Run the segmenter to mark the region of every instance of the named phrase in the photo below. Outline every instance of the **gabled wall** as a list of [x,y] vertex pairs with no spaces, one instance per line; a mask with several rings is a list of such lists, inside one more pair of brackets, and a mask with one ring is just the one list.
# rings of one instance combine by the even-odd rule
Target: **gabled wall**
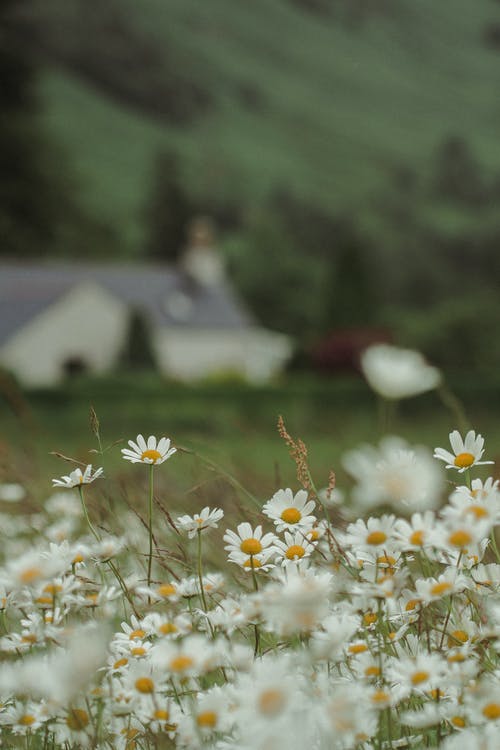
[[56,384],[65,376],[64,363],[73,358],[82,360],[91,372],[101,373],[113,367],[126,335],[128,316],[128,307],[104,289],[93,283],[83,282],[51,305],[28,324],[14,334],[0,349],[0,364],[15,374],[23,385],[30,386],[51,386]]

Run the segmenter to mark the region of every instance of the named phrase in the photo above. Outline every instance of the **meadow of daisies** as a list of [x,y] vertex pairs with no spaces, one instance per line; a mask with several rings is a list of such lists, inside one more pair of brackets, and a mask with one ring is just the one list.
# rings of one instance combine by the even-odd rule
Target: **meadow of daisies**
[[[3,537],[0,577],[0,738],[3,747],[48,748],[206,748],[250,750],[431,747],[497,750],[500,725],[500,559],[495,532],[500,516],[500,487],[483,437],[471,429],[444,435],[442,447],[413,446],[388,433],[375,445],[362,445],[344,455],[342,465],[352,484],[339,488],[333,471],[319,488],[309,469],[306,445],[289,434],[282,418],[278,429],[296,466],[296,486],[279,488],[270,498],[255,498],[242,487],[241,518],[227,520],[216,504],[189,515],[173,512],[157,481],[182,455],[175,436],[138,436],[120,449],[124,465],[141,472],[135,512],[113,497],[115,514],[97,518],[89,498],[109,481],[105,465],[106,451],[99,451],[103,466],[79,465],[57,479],[35,513],[1,513]],[[367,380],[386,406],[440,386],[441,375],[415,352],[375,346],[362,360]],[[23,486],[0,484],[0,499],[22,508]],[[208,544],[220,550],[217,558],[207,554]],[[93,428],[99,439],[99,423],[94,413]]]

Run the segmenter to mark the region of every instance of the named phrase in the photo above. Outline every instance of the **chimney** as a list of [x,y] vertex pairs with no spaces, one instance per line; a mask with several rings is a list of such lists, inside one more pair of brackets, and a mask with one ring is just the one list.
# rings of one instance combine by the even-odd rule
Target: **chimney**
[[180,260],[180,267],[187,275],[201,285],[206,286],[217,286],[225,280],[225,272],[223,263],[219,253],[215,248],[215,229],[213,221],[207,217],[196,217],[190,223],[188,229],[188,244]]

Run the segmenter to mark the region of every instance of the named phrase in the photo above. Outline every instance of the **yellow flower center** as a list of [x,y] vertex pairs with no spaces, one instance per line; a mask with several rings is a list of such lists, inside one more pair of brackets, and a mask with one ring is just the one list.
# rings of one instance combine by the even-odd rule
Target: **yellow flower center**
[[452,588],[452,584],[446,581],[442,581],[433,585],[430,590],[430,593],[434,596],[439,596],[444,594]]
[[461,728],[465,727],[466,724],[464,719],[460,716],[455,716],[451,718],[451,723],[456,727]]
[[315,528],[308,533],[308,538],[312,541],[317,541],[319,538],[319,530]]
[[163,709],[158,709],[156,710],[155,710],[153,715],[156,720],[164,721],[168,721],[170,715],[168,711]]
[[71,709],[68,714],[66,721],[67,726],[72,730],[76,731],[84,729],[89,723],[89,717],[88,713],[84,710],[80,709]]
[[424,531],[422,530],[418,530],[414,532],[413,532],[410,537],[409,539],[410,543],[416,546],[422,546],[424,542]]
[[132,631],[129,635],[129,639],[132,640],[137,638],[141,639],[145,636],[145,632],[141,629],[139,629]]
[[471,513],[478,519],[488,516],[488,512],[484,506],[480,505],[470,505],[466,510]]
[[146,694],[150,694],[154,692],[154,684],[152,679],[148,677],[141,677],[136,680],[135,685],[136,690],[141,693]]
[[197,719],[196,719],[198,726],[206,728],[215,728],[217,721],[217,714],[213,711],[205,711],[198,714]]
[[146,650],[143,646],[138,646],[131,649],[131,654],[136,657],[143,656],[146,654]]
[[297,508],[291,507],[284,510],[281,515],[281,519],[286,523],[291,524],[296,524],[301,520],[302,516],[300,512]]
[[177,672],[182,672],[186,670],[194,664],[193,660],[190,656],[180,655],[173,658],[170,663],[170,670]]
[[447,661],[450,663],[460,663],[464,661],[465,661],[465,657],[463,653],[458,652],[447,657]]
[[466,631],[462,630],[454,630],[451,634],[449,641],[449,646],[454,645],[454,641],[457,641],[463,644],[468,641],[468,635]]
[[352,644],[348,647],[348,651],[352,654],[357,654],[365,652],[368,648],[366,644],[364,643],[359,643],[355,644]]
[[433,699],[437,701],[444,697],[444,693],[438,688],[435,688],[429,691],[428,690],[428,695]]
[[128,663],[128,659],[124,657],[115,662],[113,665],[114,670],[115,669],[118,669],[124,666]]
[[378,704],[387,702],[390,698],[390,696],[388,692],[381,690],[377,690],[379,691],[376,691],[372,694],[371,699],[373,703]]
[[48,583],[43,589],[43,592],[46,593],[54,594],[58,593],[62,591],[62,586],[58,584],[52,584]]
[[372,612],[368,612],[363,615],[363,621],[364,625],[368,626],[374,624],[377,620],[377,614]]
[[374,531],[367,535],[366,543],[370,545],[379,545],[384,543],[387,539],[387,535],[382,531]]
[[257,568],[261,567],[262,564],[258,558],[252,556],[243,562],[243,567],[248,568]]
[[164,635],[171,634],[177,632],[178,628],[173,623],[167,622],[166,623],[162,623],[158,628],[160,633]]
[[377,665],[373,665],[366,668],[364,673],[366,677],[375,677],[380,675],[380,669]]
[[161,457],[161,455],[157,450],[153,449],[149,449],[145,451],[144,451],[141,456],[141,460],[148,460],[152,462],[153,464],[157,462]]
[[305,553],[305,548],[300,545],[291,545],[286,552],[286,558],[290,560],[297,558],[302,558]]
[[36,720],[34,716],[29,714],[24,715],[19,718],[19,723],[24,726],[31,726]]
[[32,567],[24,570],[20,575],[20,581],[23,583],[28,584],[32,582],[41,577],[42,573],[41,569],[37,567]]
[[407,611],[412,611],[420,604],[420,600],[418,599],[412,599],[407,602],[405,609]]
[[262,551],[262,546],[259,540],[252,538],[247,538],[241,542],[240,549],[244,554],[253,555],[257,554]]
[[21,641],[25,643],[28,643],[33,644],[37,642],[37,636],[34,634],[27,634],[22,636]]
[[483,708],[482,713],[487,719],[491,720],[495,720],[500,718],[500,704],[492,702],[488,704]]
[[464,530],[457,530],[451,534],[448,538],[448,542],[453,546],[457,547],[462,548],[469,544],[472,540],[472,536],[468,532]]
[[52,606],[53,602],[53,596],[42,596],[40,597],[39,597],[35,600],[37,604],[43,605],[47,605]]
[[258,701],[258,707],[261,713],[267,716],[274,716],[281,712],[285,705],[286,701],[284,693],[277,689],[268,689],[260,694]]
[[423,671],[418,671],[412,674],[411,681],[413,685],[418,685],[425,681],[430,677],[429,672]]
[[157,590],[158,595],[164,597],[168,597],[174,595],[176,592],[176,588],[174,585],[170,584],[161,584]]
[[85,560],[84,559],[81,553],[79,553],[73,558],[72,563],[73,564],[81,563]]
[[474,455],[468,452],[464,452],[457,455],[454,461],[454,465],[459,468],[465,468],[469,467],[474,463],[475,459]]
[[379,556],[377,559],[377,563],[381,565],[387,565],[392,567],[396,564],[396,560],[393,556],[384,554],[384,555]]

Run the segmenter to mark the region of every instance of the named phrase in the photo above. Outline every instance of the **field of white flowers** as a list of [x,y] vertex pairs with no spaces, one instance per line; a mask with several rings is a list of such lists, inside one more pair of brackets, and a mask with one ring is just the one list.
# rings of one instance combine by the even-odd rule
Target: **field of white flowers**
[[[2,746],[32,749],[109,748],[144,750],[155,748],[207,748],[249,750],[442,747],[446,750],[497,750],[500,725],[500,558],[494,531],[500,519],[500,487],[491,475],[483,438],[472,430],[444,435],[445,447],[410,446],[398,437],[384,436],[377,446],[364,445],[344,455],[343,467],[353,480],[349,490],[338,488],[332,471],[326,487],[317,488],[309,469],[306,445],[289,435],[281,418],[278,429],[297,467],[297,487],[281,489],[261,501],[247,495],[249,514],[228,525],[221,508],[205,507],[192,515],[175,515],[155,489],[158,476],[181,457],[173,438],[138,435],[121,454],[143,472],[143,490],[134,513],[125,505],[106,520],[94,518],[88,497],[109,480],[102,468],[83,465],[52,481],[54,488],[37,512],[22,513],[24,489],[20,484],[0,484],[3,511],[1,517],[3,537],[0,577],[0,733]],[[415,353],[380,346],[368,352],[362,364],[368,382],[387,404],[439,386],[441,376]],[[206,565],[209,540],[220,549],[220,566]],[[99,439],[99,423],[94,414],[93,429]]]

